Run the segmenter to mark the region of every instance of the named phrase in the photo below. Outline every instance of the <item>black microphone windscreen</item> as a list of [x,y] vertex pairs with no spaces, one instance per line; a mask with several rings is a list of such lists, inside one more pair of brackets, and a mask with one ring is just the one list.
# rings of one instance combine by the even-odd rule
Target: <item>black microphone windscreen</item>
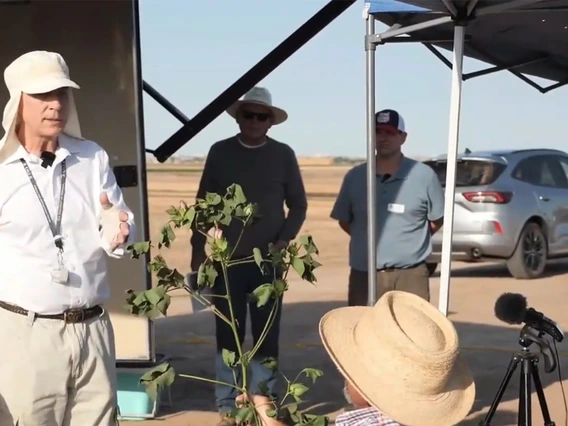
[[494,309],[496,318],[504,322],[510,324],[521,324],[524,320],[527,309],[527,300],[523,295],[514,293],[503,293],[496,301]]

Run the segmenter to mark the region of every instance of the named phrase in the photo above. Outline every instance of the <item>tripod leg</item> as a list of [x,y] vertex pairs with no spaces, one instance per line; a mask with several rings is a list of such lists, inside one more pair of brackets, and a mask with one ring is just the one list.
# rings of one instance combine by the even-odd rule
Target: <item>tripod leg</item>
[[550,415],[542,385],[538,370],[537,361],[533,359],[530,364],[530,369],[531,375],[535,385],[535,389],[537,394],[543,418],[544,422],[544,426],[555,426],[555,423],[551,420]]
[[509,364],[505,375],[501,383],[497,393],[494,399],[484,420],[479,423],[479,426],[490,426],[491,421],[496,411],[498,406],[514,372],[516,369],[520,361],[520,360],[515,354],[511,359]]
[[532,421],[531,389],[531,368],[530,359],[524,358],[522,361],[521,369],[520,384],[519,407],[518,416],[518,426],[531,426]]

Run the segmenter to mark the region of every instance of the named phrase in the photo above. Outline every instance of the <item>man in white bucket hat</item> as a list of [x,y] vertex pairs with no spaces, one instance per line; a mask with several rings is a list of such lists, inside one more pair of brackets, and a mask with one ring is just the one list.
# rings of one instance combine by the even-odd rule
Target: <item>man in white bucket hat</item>
[[[235,183],[241,185],[248,200],[258,204],[260,217],[252,226],[246,227],[240,239],[242,227],[235,220],[223,232],[230,246],[235,247],[233,259],[249,257],[257,247],[267,256],[269,243],[283,248],[296,237],[306,217],[307,201],[304,185],[295,153],[291,147],[266,136],[271,127],[285,122],[288,116],[284,110],[273,105],[271,93],[263,87],[254,87],[241,99],[228,108],[227,113],[237,121],[240,131],[237,135],[213,144],[208,154],[196,198],[204,198],[206,192],[225,194],[226,188]],[[273,281],[275,275],[269,270],[264,276],[257,265],[249,262],[231,267],[229,271],[229,281],[232,309],[239,325],[239,340],[244,341],[248,306],[251,320],[251,331],[255,342],[259,339],[269,319],[273,300],[260,308],[248,301],[248,295],[264,283]],[[277,309],[275,318],[252,362],[251,386],[256,389],[264,381],[271,393],[275,392],[277,373],[261,364],[266,357],[278,358],[281,309]],[[235,338],[231,328],[216,315],[216,336],[218,352],[216,362],[217,378],[219,382],[234,383],[233,373],[223,362],[221,354],[223,349],[237,353]],[[222,417],[219,426],[232,426],[235,422],[228,414],[234,409],[236,394],[232,387],[216,385],[216,402]],[[205,237],[198,232],[194,232],[191,240],[193,249],[191,263],[192,270],[196,272],[205,259]],[[214,297],[213,301],[217,309],[225,315],[231,317],[227,298]],[[213,291],[219,295],[226,295],[225,284],[220,273]],[[289,214],[285,215],[285,204]]]
[[4,76],[10,98],[4,110],[2,123],[5,133],[0,142],[0,309],[0,341],[3,347],[0,368],[0,424],[26,426],[108,426],[116,424],[117,410],[114,336],[109,317],[102,305],[109,296],[106,256],[121,257],[125,255],[124,245],[134,236],[134,216],[126,205],[109,164],[109,155],[97,144],[82,137],[72,91],[80,87],[70,79],[67,65],[59,53],[35,51],[20,56],[5,69]]
[[[335,422],[335,426],[452,426],[457,424],[469,414],[475,398],[475,385],[469,368],[460,355],[457,333],[452,323],[434,307],[421,297],[404,291],[390,291],[381,297],[374,307],[359,306],[338,308],[327,313],[320,321],[319,330],[324,347],[342,375],[348,382],[347,391],[349,399],[356,409],[340,415]],[[274,407],[266,397],[256,395],[248,397],[255,405],[263,418],[265,426],[279,426],[284,424],[268,417],[266,411]],[[243,402],[247,397],[241,396]]]

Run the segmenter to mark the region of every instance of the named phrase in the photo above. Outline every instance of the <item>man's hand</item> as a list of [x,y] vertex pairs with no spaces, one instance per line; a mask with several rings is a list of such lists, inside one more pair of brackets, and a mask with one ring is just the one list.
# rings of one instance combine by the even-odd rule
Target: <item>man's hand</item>
[[267,411],[275,409],[274,403],[270,401],[268,397],[260,395],[241,394],[236,398],[237,406],[242,406],[244,403],[249,402],[253,404],[257,411],[259,415],[261,422],[262,426],[285,426],[284,423],[268,416]]
[[120,211],[110,202],[106,193],[102,193],[100,196],[100,201],[102,209],[101,218],[101,226],[104,234],[111,235],[115,232],[114,236],[110,238],[109,242],[110,246],[109,248],[112,253],[115,250],[120,246],[126,243],[127,240],[130,233],[130,227],[128,223],[128,213],[124,211]]

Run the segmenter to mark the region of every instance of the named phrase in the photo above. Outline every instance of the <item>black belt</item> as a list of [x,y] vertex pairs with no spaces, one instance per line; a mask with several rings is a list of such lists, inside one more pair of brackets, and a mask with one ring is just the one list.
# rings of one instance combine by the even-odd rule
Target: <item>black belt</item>
[[424,262],[420,262],[418,263],[410,266],[404,267],[387,267],[379,269],[377,269],[377,272],[393,272],[397,271],[408,270],[416,268],[426,263]]
[[[60,314],[53,314],[49,315],[41,314],[35,314],[35,318],[56,320],[60,320],[66,323],[78,323],[86,321],[97,316],[100,316],[104,311],[101,306],[98,305],[93,307],[84,309],[74,309],[68,310]],[[0,301],[0,307],[8,311],[25,316],[29,315],[29,311],[18,306],[13,305]]]

